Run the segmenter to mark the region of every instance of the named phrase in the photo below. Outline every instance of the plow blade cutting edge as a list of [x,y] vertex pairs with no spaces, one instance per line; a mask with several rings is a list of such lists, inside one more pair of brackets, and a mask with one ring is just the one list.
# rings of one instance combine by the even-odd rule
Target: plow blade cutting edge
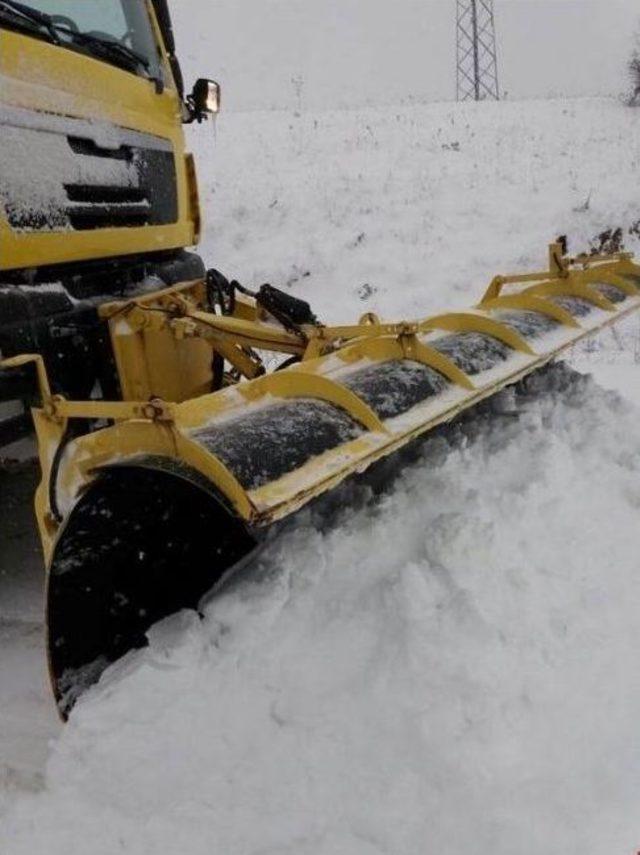
[[[191,607],[227,573],[249,558],[269,527],[345,480],[545,365],[573,344],[640,308],[640,270],[629,255],[567,258],[562,242],[551,245],[548,272],[496,278],[477,307],[409,323],[385,324],[370,314],[351,327],[282,324],[251,298],[236,299],[229,314],[212,313],[204,282],[186,283],[140,300],[104,305],[125,400],[72,402],[50,394],[43,364],[35,355],[12,360],[4,365],[37,364],[43,405],[34,412],[44,476],[35,503],[48,567],[48,641],[52,684],[61,713],[66,716],[78,695],[116,658],[145,643],[145,632],[154,621],[182,607]],[[263,376],[257,354],[266,351],[287,354],[295,364]],[[229,368],[217,391],[210,392],[212,354]]]

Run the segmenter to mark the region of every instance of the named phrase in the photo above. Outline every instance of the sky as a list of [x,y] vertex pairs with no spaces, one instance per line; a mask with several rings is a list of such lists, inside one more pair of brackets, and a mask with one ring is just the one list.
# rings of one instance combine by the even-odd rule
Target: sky
[[[449,100],[455,97],[455,0],[207,0],[171,0],[180,53],[188,82],[201,75],[218,79],[224,87],[226,109],[249,110],[264,108],[309,109]],[[494,0],[498,45],[500,88],[511,99],[619,94],[626,84],[625,66],[640,19],[640,8],[635,0]]]

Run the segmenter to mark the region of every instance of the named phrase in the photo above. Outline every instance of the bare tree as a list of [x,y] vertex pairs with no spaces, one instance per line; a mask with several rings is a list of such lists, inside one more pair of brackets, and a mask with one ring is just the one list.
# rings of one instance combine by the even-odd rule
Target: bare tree
[[[627,98],[627,105],[636,107],[640,105],[640,48],[636,46],[628,63],[628,71],[630,82],[630,89]],[[638,36],[635,41],[639,41]]]

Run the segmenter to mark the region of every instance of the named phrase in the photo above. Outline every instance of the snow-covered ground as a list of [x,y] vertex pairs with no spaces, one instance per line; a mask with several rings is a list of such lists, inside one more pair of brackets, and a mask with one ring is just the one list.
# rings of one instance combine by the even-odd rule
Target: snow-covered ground
[[[307,296],[328,321],[372,307],[386,316],[420,313],[477,299],[493,274],[521,268],[536,269],[546,263],[546,244],[558,234],[568,232],[577,251],[606,226],[630,225],[640,218],[636,191],[640,166],[640,112],[625,109],[614,100],[592,100],[472,104],[437,104],[412,108],[295,114],[272,112],[221,115],[214,134],[206,126],[191,133],[201,181],[201,200],[207,216],[203,248],[209,262],[245,281],[292,285],[297,293]],[[376,291],[366,302],[359,297],[365,283]],[[632,250],[640,243],[629,239]]]
[[[0,670],[0,746],[18,745],[21,707],[33,741],[1,759],[0,850],[4,855],[100,855],[113,852],[248,855],[432,855],[570,855],[636,851],[640,846],[640,683],[636,650],[640,618],[639,546],[640,388],[638,320],[571,356],[575,365],[597,377],[520,401],[519,414],[479,420],[455,448],[432,442],[382,499],[345,508],[341,523],[325,527],[309,512],[269,547],[256,568],[208,606],[203,623],[186,612],[153,629],[150,647],[119,664],[82,700],[42,764],[51,730],[27,642],[7,644],[36,688],[18,688],[8,711],[4,686],[12,670]],[[610,101],[414,107],[310,114],[254,113],[221,117],[214,137],[205,127],[194,135],[207,218],[204,249],[210,263],[252,285],[269,280],[305,297],[326,321],[352,318],[369,309],[392,319],[472,303],[495,273],[543,265],[546,241],[566,231],[579,249],[606,226],[630,226],[638,217],[638,115]],[[2,608],[9,611],[14,587],[6,583]]]

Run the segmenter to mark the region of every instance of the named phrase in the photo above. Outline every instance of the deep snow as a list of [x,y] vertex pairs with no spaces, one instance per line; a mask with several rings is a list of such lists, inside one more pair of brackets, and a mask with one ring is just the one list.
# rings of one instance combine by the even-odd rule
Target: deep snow
[[271,546],[251,576],[209,605],[204,623],[186,612],[153,629],[150,648],[121,664],[80,706],[52,751],[44,794],[21,800],[2,824],[0,851],[11,853],[226,853],[379,853],[569,853],[630,852],[637,845],[640,784],[639,687],[636,659],[640,579],[637,568],[640,449],[636,409],[589,382],[541,401],[521,402],[518,420],[508,415],[489,421],[471,441],[444,457],[438,441],[383,500],[346,513],[340,526],[321,531],[310,516]]
[[[324,529],[310,513],[269,547],[254,572],[208,606],[204,623],[185,613],[154,628],[149,650],[133,654],[84,699],[53,746],[42,791],[32,796],[14,778],[0,803],[0,850],[4,855],[145,852],[342,855],[427,855],[633,852],[640,844],[640,684],[636,662],[640,585],[637,572],[640,447],[636,406],[588,381],[521,404],[516,419],[507,397],[501,417],[483,422],[462,445],[442,454],[441,443],[431,444],[422,460],[405,471],[384,498],[345,510],[342,522]],[[566,230],[579,246],[606,226],[636,221],[637,116],[609,101],[456,106],[304,115],[269,113],[221,117],[215,139],[206,128],[195,137],[208,222],[204,244],[210,262],[254,285],[267,278],[311,300],[318,314],[331,321],[374,310],[390,318],[472,303],[494,273],[542,264],[547,240]],[[617,339],[612,333],[572,357],[581,368],[601,370],[604,384],[617,385],[622,367],[627,397],[638,398],[638,321],[629,321]],[[33,729],[39,752],[49,732],[42,722]],[[0,727],[12,725],[1,710]]]

